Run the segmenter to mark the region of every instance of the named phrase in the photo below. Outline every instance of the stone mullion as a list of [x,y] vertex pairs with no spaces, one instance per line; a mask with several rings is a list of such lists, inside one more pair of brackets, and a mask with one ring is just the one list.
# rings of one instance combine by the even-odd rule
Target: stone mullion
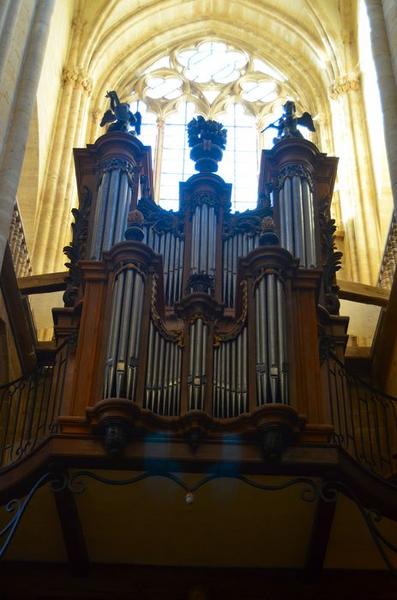
[[160,189],[161,171],[163,152],[164,136],[165,120],[159,117],[157,120],[157,134],[155,154],[155,161],[154,184],[154,198],[157,203],[159,203],[160,197]]
[[[394,205],[395,209],[397,206],[397,92],[396,81],[394,77],[393,68],[391,57],[391,47],[393,54],[397,52],[397,44],[394,39],[389,47],[387,32],[383,10],[386,10],[388,3],[385,2],[382,8],[382,0],[366,0],[367,11],[370,24],[370,30],[372,50],[377,77],[383,114],[385,144],[386,146],[392,190]],[[397,31],[397,23],[390,23],[389,28],[393,27],[392,31]]]

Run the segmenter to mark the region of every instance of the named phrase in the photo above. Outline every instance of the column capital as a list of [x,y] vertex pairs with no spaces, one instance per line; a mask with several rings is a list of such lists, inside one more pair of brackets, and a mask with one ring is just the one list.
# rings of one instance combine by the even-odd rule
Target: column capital
[[329,94],[332,99],[336,99],[340,96],[349,92],[354,91],[359,91],[361,88],[361,73],[351,73],[339,77],[333,82],[329,88]]
[[62,73],[62,81],[63,87],[70,83],[74,85],[75,88],[80,88],[89,96],[92,91],[92,81],[87,72],[83,69],[75,66],[70,68],[65,66]]

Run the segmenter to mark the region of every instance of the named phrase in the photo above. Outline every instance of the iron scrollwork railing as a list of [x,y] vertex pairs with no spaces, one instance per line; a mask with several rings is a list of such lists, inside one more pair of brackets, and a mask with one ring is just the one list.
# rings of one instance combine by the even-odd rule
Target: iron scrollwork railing
[[331,353],[327,360],[327,370],[330,416],[335,430],[334,441],[356,459],[365,468],[384,478],[390,478],[397,471],[397,399],[375,389],[360,379],[348,373],[344,364]]
[[87,470],[82,470],[69,474],[65,472],[46,472],[38,478],[24,498],[16,498],[9,501],[4,507],[6,512],[10,515],[8,520],[0,531],[0,560],[3,558],[13,539],[19,525],[32,499],[40,488],[47,484],[56,495],[66,489],[75,494],[83,494],[87,487],[87,481],[92,480],[105,485],[122,487],[136,484],[150,478],[164,478],[172,482],[185,493],[185,502],[190,506],[195,500],[195,496],[200,489],[218,480],[227,479],[233,479],[265,493],[280,492],[289,488],[297,486],[301,486],[300,499],[305,502],[314,504],[319,501],[329,504],[336,504],[340,494],[345,495],[355,504],[386,567],[393,575],[397,574],[394,559],[397,554],[397,546],[384,536],[377,524],[382,520],[382,514],[369,509],[364,505],[351,488],[341,481],[327,480],[320,481],[307,477],[297,477],[277,483],[265,483],[254,478],[236,473],[232,473],[228,470],[209,473],[193,485],[188,485],[179,474],[160,469],[153,469],[125,479],[115,479]]
[[38,367],[34,372],[0,387],[0,468],[16,462],[33,451],[42,441],[57,431],[57,417],[61,414],[66,370],[70,344],[68,339],[58,348],[53,364]]

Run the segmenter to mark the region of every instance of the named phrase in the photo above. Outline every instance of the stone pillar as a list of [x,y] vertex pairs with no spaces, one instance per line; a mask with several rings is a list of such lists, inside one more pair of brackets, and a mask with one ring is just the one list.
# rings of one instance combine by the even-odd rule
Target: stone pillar
[[376,188],[365,120],[365,115],[359,76],[343,76],[334,82],[329,91],[330,95],[333,114],[336,153],[340,157],[339,174],[339,180],[341,188],[341,199],[343,218],[346,230],[346,241],[349,248],[349,254],[350,278],[365,283],[375,285],[377,278],[381,256],[379,215],[376,200]]
[[397,4],[395,0],[382,0],[384,17],[388,38],[394,74],[395,82],[397,87]]
[[21,0],[5,0],[0,6],[0,82],[2,78],[4,66],[7,60],[11,41],[19,9],[21,4]]
[[[388,33],[397,32],[397,19],[394,15],[397,11],[395,0],[385,1],[382,9],[382,0],[366,0],[367,11],[370,24],[372,50],[380,92],[380,96],[383,113],[385,144],[387,153],[394,205],[397,208],[397,89],[395,75],[393,68],[391,54],[397,58],[397,42],[394,38],[390,47],[388,41]],[[386,29],[384,10],[386,15],[390,12],[391,20]]]
[[91,90],[91,82],[86,72],[78,65],[79,51],[84,25],[79,16],[73,20],[73,30],[72,45],[68,60],[68,65],[63,72],[63,89],[58,108],[57,123],[53,136],[48,172],[41,202],[37,229],[33,252],[33,264],[36,272],[47,272],[62,270],[64,261],[62,253],[62,242],[69,237],[70,217],[74,193],[73,148],[82,144],[82,122]]
[[14,108],[7,134],[0,170],[0,265],[2,262],[10,227],[18,184],[23,163],[29,128],[42,66],[49,30],[50,21],[54,5],[54,0],[39,0],[36,5],[33,20],[21,70]]

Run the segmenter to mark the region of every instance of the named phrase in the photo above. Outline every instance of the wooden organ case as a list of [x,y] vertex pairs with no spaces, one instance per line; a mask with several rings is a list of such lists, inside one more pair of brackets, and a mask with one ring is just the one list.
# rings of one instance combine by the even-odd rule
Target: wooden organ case
[[333,243],[325,236],[337,160],[320,153],[312,143],[297,137],[282,139],[269,151],[263,151],[257,209],[231,213],[231,186],[215,173],[214,160],[199,165],[199,172],[180,185],[180,209],[176,212],[164,210],[153,201],[150,151],[132,134],[114,131],[101,136],[92,146],[74,151],[80,204],[75,216],[73,242],[69,248],[70,268],[64,308],[53,310],[57,341],[70,337],[76,340],[65,373],[66,382],[60,426],[62,433],[92,432],[102,436],[108,452],[117,454],[132,440],[160,432],[164,439],[185,440],[195,450],[201,442],[221,443],[228,436],[258,441],[267,456],[278,455],[290,443],[327,443],[332,433],[319,351],[319,332],[331,329],[343,355],[346,321],[336,315],[334,274],[332,264]]

